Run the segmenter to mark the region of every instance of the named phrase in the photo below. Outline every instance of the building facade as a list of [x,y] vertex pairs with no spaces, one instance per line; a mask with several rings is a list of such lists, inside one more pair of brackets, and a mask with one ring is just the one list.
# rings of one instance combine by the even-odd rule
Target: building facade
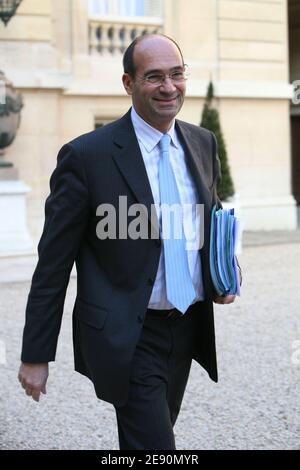
[[123,115],[131,104],[122,86],[122,53],[134,37],[145,32],[162,32],[174,38],[180,45],[190,72],[186,100],[179,117],[195,124],[199,124],[208,82],[212,78],[228,152],[230,166],[246,229],[295,229],[297,224],[296,200],[300,204],[300,104],[292,104],[293,88],[291,83],[300,78],[300,8],[298,0],[45,0],[23,0],[15,15],[6,27],[0,25],[0,68],[23,94],[24,104],[19,132],[14,142],[6,151],[6,158],[17,166],[21,179],[32,189],[27,198],[29,228],[33,237],[37,240],[42,230],[44,201],[49,192],[49,178],[55,166],[57,152],[65,142]]

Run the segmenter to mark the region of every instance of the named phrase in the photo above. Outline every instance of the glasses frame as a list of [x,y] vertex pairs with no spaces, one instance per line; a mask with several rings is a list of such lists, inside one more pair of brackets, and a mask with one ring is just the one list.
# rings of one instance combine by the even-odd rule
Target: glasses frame
[[176,71],[176,70],[167,74],[159,73],[153,73],[153,75],[161,75],[162,79],[158,82],[154,82],[154,83],[148,80],[150,78],[146,76],[140,76],[136,75],[136,79],[137,78],[142,81],[147,83],[148,85],[159,86],[160,86],[165,82],[166,78],[170,78],[173,84],[180,83],[181,83],[187,80],[190,74],[189,73],[188,68],[188,64],[183,64],[183,68],[184,78],[181,80],[177,81],[172,79],[171,75],[177,72]]

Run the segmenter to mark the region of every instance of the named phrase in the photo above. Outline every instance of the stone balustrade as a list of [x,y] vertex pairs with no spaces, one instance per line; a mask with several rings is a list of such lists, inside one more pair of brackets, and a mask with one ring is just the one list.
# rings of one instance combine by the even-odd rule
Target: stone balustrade
[[89,50],[91,55],[118,55],[123,53],[134,38],[142,34],[157,33],[162,32],[162,20],[158,19],[142,18],[137,19],[128,17],[111,20],[107,18],[91,19],[89,21]]

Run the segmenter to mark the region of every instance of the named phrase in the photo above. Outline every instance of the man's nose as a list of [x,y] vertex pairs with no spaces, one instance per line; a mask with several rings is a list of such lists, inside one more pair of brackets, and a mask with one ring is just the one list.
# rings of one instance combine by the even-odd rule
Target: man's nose
[[175,85],[173,81],[169,76],[165,76],[163,81],[160,86],[162,88],[169,91],[170,90],[174,91],[176,89]]

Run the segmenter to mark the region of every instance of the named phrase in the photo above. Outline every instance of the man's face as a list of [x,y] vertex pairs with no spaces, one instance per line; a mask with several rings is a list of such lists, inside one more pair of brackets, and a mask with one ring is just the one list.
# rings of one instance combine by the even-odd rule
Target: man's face
[[181,55],[175,44],[165,38],[159,37],[150,37],[143,40],[135,46],[134,53],[134,61],[136,69],[136,74],[134,78],[130,77],[127,73],[123,75],[123,83],[128,94],[132,96],[132,102],[138,114],[147,122],[152,126],[163,132],[168,130],[173,120],[180,110],[184,100],[186,85],[185,81],[174,82],[167,76],[161,84],[153,84],[144,79],[150,75],[165,74],[183,70],[183,65]]

